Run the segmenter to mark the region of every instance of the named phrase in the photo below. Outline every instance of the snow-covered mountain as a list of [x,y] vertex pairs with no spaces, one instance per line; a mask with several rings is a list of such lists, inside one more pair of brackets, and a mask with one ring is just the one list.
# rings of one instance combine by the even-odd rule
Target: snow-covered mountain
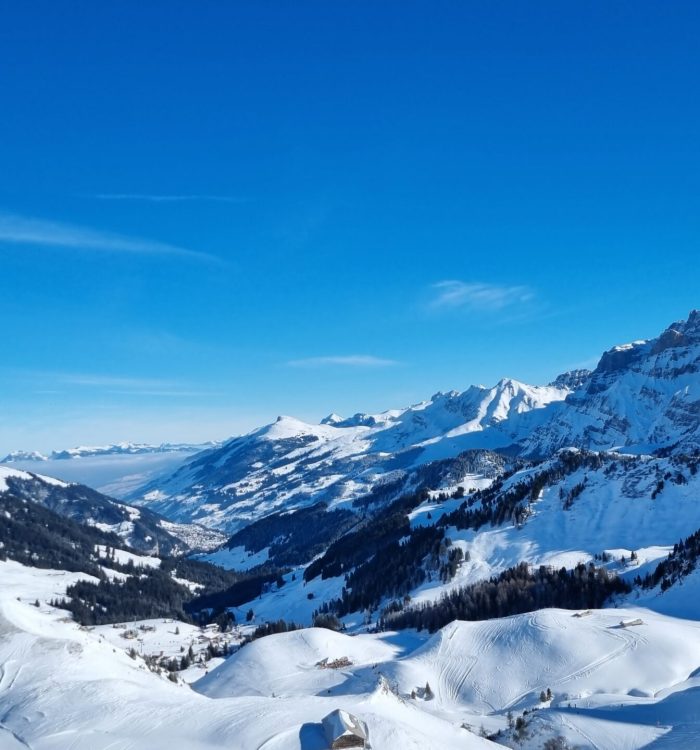
[[221,537],[208,529],[169,522],[147,509],[135,507],[120,503],[86,486],[16,469],[0,466],[0,497],[6,494],[39,504],[60,515],[102,530],[113,532],[134,548],[141,551],[168,554],[196,549],[207,549],[221,542]]
[[692,311],[688,319],[673,324],[657,338],[615,347],[604,353],[595,371],[579,370],[563,374],[548,386],[531,386],[506,378],[491,388],[475,385],[462,392],[437,393],[429,400],[407,408],[343,418],[333,413],[316,426],[288,416],[187,460],[176,471],[158,476],[128,495],[130,501],[147,506],[177,521],[194,521],[229,531],[272,512],[326,502],[332,509],[389,486],[401,491],[416,485],[418,470],[431,462],[452,458],[471,449],[489,449],[527,457],[545,457],[566,446],[606,450],[618,447],[640,453],[664,449],[693,450],[700,445],[700,312]]
[[2,464],[33,461],[64,460],[101,456],[158,454],[165,453],[193,453],[218,446],[217,442],[209,442],[202,444],[174,443],[149,444],[143,443],[122,442],[103,446],[80,446],[73,448],[52,451],[48,456],[36,451],[28,451],[20,450],[12,451],[0,460]]
[[618,446],[638,451],[651,451],[665,448],[690,451],[700,447],[700,311],[691,311],[687,320],[675,322],[656,338],[638,341],[615,347],[604,353],[596,369],[566,401],[551,408],[546,422],[539,426],[522,442],[525,454],[550,455],[555,449],[569,445],[598,449],[607,449]]
[[348,503],[374,490],[391,485],[398,491],[409,486],[417,470],[428,462],[455,456],[475,442],[501,448],[518,443],[538,420],[536,415],[551,403],[562,400],[572,392],[566,386],[530,386],[506,378],[491,388],[475,385],[463,392],[437,393],[429,400],[407,408],[372,415],[357,414],[347,420],[332,414],[316,426],[290,417],[279,417],[277,421],[194,457],[171,474],[155,479],[129,496],[132,501],[152,508],[167,517],[180,521],[195,521],[227,531],[281,508],[292,509],[323,501],[334,507]]
[[[442,394],[409,408],[347,418],[333,414],[314,426],[288,417],[186,459],[182,467],[148,483],[140,493],[150,508],[119,504],[85,487],[0,466],[0,502],[5,502],[6,551],[0,542],[0,700],[5,706],[0,734],[13,747],[62,747],[63,729],[90,734],[91,747],[134,746],[230,747],[324,748],[322,717],[339,708],[361,717],[377,750],[398,747],[584,748],[629,750],[698,746],[700,527],[699,373],[700,317],[696,312],[656,338],[606,351],[595,371],[566,373],[544,388],[509,381]],[[153,619],[139,623],[140,652],[110,625],[110,609],[93,606],[89,587],[81,593],[65,587],[86,572],[25,568],[38,563],[13,529],[37,503],[138,545],[143,535],[178,534],[184,527],[158,519],[151,507],[175,519],[196,519],[235,532],[225,545],[201,557],[236,572],[200,596],[195,590],[204,585],[169,568],[164,572],[190,588],[192,611],[225,614],[240,624],[226,638],[238,645],[260,625],[264,635],[198,677],[176,660],[195,641],[204,652],[207,630]],[[142,571],[117,566],[106,601],[119,623],[128,604],[129,580],[143,589]],[[73,611],[101,615],[104,625],[81,629],[51,602],[67,594]],[[347,628],[349,635],[315,627],[287,632],[289,622]],[[45,539],[53,525],[34,512],[36,536]],[[184,713],[193,718],[176,738],[169,728]],[[165,655],[174,668],[146,670]],[[203,583],[219,575],[201,571]]]

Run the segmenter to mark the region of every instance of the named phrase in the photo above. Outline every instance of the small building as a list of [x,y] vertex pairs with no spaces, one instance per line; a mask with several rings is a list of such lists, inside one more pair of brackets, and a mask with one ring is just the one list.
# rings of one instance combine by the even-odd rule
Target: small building
[[625,628],[633,626],[638,626],[644,624],[642,619],[638,618],[637,619],[625,620],[620,621],[620,627]]
[[326,716],[322,721],[325,737],[331,750],[337,750],[345,748],[368,748],[368,729],[363,721],[343,710],[337,709]]

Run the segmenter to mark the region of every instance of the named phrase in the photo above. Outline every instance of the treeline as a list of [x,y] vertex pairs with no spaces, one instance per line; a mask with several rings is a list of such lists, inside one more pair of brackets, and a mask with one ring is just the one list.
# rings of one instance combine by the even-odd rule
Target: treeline
[[39,504],[5,493],[0,496],[0,560],[11,559],[31,567],[60,569],[75,572],[83,572],[99,578],[101,570],[95,558],[95,545],[123,546],[121,539],[114,534],[104,532],[94,527],[85,526],[71,519],[57,514]]
[[381,550],[391,545],[395,545],[402,538],[410,535],[411,531],[408,513],[428,497],[426,490],[404,496],[393,502],[370,520],[366,520],[357,528],[333,542],[322,556],[315,560],[305,569],[304,580],[309,581],[320,575],[323,579],[338,576],[366,562]]
[[223,590],[202,593],[192,598],[187,603],[185,608],[187,612],[192,613],[207,609],[219,611],[231,607],[238,607],[257,598],[273,583],[283,584],[282,576],[287,570],[268,565],[263,565],[249,571],[228,571],[237,578],[234,583]]
[[592,563],[587,566],[580,564],[570,572],[565,569],[556,570],[543,566],[534,571],[524,562],[487,580],[447,592],[439,601],[408,608],[393,606],[384,612],[378,624],[382,628],[395,629],[414,628],[433,632],[456,619],[467,620],[484,620],[528,612],[548,607],[571,609],[600,608],[611,595],[627,593],[632,589],[626,582],[602,568],[596,568]]
[[326,503],[319,503],[310,507],[297,510],[293,512],[276,513],[256,521],[233,534],[226,543],[226,547],[230,549],[241,546],[254,554],[269,546],[269,559],[278,565],[297,565],[308,561],[324,550],[329,543],[349,530],[357,523],[357,516],[349,510],[343,509],[328,511]]
[[690,573],[696,568],[700,552],[700,529],[684,540],[679,541],[673,548],[666,559],[659,563],[651,574],[647,573],[644,578],[637,576],[634,581],[636,585],[646,589],[653,588],[660,584],[661,591],[665,591]]
[[128,577],[122,580],[101,580],[97,583],[86,581],[79,581],[67,588],[66,593],[68,598],[55,603],[56,605],[68,610],[81,625],[95,625],[134,620],[166,617],[191,622],[189,615],[185,612],[184,603],[193,596],[188,588],[175,582],[168,573],[157,568],[142,568],[139,575]]
[[[531,513],[531,505],[537,500],[544,489],[549,486],[582,468],[596,470],[606,465],[613,468],[621,461],[634,461],[635,459],[579,450],[573,451],[561,451],[553,464],[526,477],[504,490],[504,483],[512,477],[519,467],[515,467],[494,481],[490,487],[469,494],[463,503],[453,512],[442,517],[439,524],[446,526],[454,526],[459,529],[470,529],[477,530],[487,524],[497,526],[509,521],[520,526]],[[568,510],[585,487],[580,483],[568,493],[561,496],[563,509]]]
[[390,542],[377,551],[373,558],[358,566],[347,575],[341,597],[328,603],[328,610],[343,616],[351,612],[367,609],[374,610],[385,597],[402,597],[424,582],[428,575],[426,567],[439,569],[441,559],[447,560],[447,546],[444,540],[444,530],[433,527],[420,527],[415,529],[403,540]]

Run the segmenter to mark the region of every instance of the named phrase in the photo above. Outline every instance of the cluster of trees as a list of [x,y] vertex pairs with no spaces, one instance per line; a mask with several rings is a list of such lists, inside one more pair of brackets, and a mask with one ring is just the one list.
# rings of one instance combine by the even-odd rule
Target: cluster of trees
[[320,575],[324,579],[341,575],[355,567],[361,565],[389,545],[396,544],[402,538],[411,534],[408,512],[418,505],[426,495],[422,493],[415,493],[396,500],[370,520],[365,520],[356,528],[330,544],[325,553],[310,564],[304,572],[304,581],[310,581]]
[[60,516],[39,504],[6,493],[0,496],[0,559],[12,559],[25,565],[41,568],[52,568],[85,573],[98,577],[104,575],[96,560],[94,552],[96,545],[121,546],[121,540],[114,534],[102,532],[98,528],[83,525],[69,518]]
[[57,605],[70,611],[78,622],[83,625],[103,624],[131,620],[164,617],[174,618],[190,622],[190,618],[185,611],[185,603],[193,596],[188,588],[175,582],[168,573],[157,568],[140,568],[137,574],[121,580],[111,580],[103,579],[96,583],[85,581],[79,581],[67,588],[66,593],[70,600],[62,599]]
[[[440,568],[440,578],[443,583],[448,583],[456,574],[458,568],[462,561],[471,559],[468,549],[465,555],[460,546],[447,551],[447,560]],[[445,538],[445,545],[450,546],[452,540]]]
[[337,632],[345,629],[344,625],[334,613],[314,613],[313,620],[313,626],[315,627],[329,629]]
[[574,485],[567,493],[562,486],[560,489],[560,499],[562,502],[562,506],[563,510],[568,510],[572,507],[575,500],[579,495],[581,495],[585,488],[585,480]]
[[246,638],[242,645],[251,641],[274,634],[290,632],[301,629],[303,627],[292,622],[287,622],[282,619],[276,621],[265,623],[257,627],[250,636]]
[[644,578],[636,576],[634,583],[643,588],[652,588],[660,584],[661,590],[664,591],[690,573],[696,568],[698,559],[700,555],[700,529],[684,540],[679,541],[673,548],[666,559],[659,563],[651,574],[647,573]]
[[342,616],[351,612],[365,609],[374,610],[385,597],[403,596],[426,580],[428,573],[426,568],[438,569],[440,561],[448,556],[447,546],[444,540],[444,530],[433,527],[417,527],[401,541],[392,541],[377,551],[371,559],[358,566],[346,576],[346,583],[340,598],[330,602],[329,608]]
[[319,503],[308,508],[303,508],[290,513],[276,513],[258,520],[238,531],[228,540],[226,546],[230,549],[240,546],[253,553],[269,547],[269,559],[279,565],[294,565],[303,563],[313,558],[325,549],[329,542],[343,535],[357,523],[357,516],[349,510],[343,509],[328,511],[326,503]]
[[[615,461],[626,460],[635,461],[634,457],[614,458],[602,453],[594,453],[582,450],[560,452],[555,462],[504,490],[504,484],[520,467],[516,466],[510,471],[505,473],[488,488],[471,493],[458,509],[440,519],[440,525],[453,525],[460,529],[478,529],[487,524],[497,526],[509,521],[520,526],[531,512],[530,507],[540,496],[543,490],[582,468],[596,470]],[[574,500],[583,490],[583,486],[578,485],[561,498],[566,509],[570,508]]]
[[396,611],[384,612],[379,623],[380,628],[402,629],[411,628],[433,632],[456,619],[469,620],[484,620],[532,611],[547,607],[558,607],[570,609],[599,608],[611,595],[630,592],[631,588],[626,582],[602,568],[596,568],[592,563],[587,566],[580,564],[570,572],[565,569],[555,570],[542,566],[534,571],[524,562],[487,581],[483,581],[448,592],[439,601]]
[[247,571],[228,571],[229,579],[234,581],[228,587],[222,590],[203,591],[186,603],[186,609],[187,613],[194,613],[204,610],[212,610],[219,611],[231,607],[238,607],[257,598],[274,583],[278,583],[283,575],[290,571],[266,564]]

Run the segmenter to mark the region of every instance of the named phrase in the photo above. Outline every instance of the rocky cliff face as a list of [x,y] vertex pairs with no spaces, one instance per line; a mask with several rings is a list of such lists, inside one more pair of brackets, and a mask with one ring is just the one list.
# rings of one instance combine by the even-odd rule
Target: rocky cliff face
[[656,338],[615,347],[603,354],[597,367],[580,389],[570,395],[564,403],[552,408],[550,420],[536,429],[522,444],[525,454],[547,455],[558,448],[571,445],[595,449],[622,447],[638,451],[668,449],[688,452],[700,448],[700,312],[693,310],[687,320],[675,322]]

